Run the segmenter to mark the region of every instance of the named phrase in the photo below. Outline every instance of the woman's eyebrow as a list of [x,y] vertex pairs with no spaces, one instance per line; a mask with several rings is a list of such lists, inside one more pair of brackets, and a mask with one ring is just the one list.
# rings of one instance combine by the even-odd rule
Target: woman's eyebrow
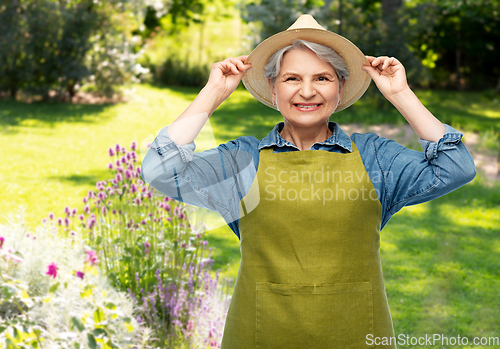
[[[314,74],[313,76],[320,76],[324,75],[335,76],[335,75],[328,71],[322,71],[322,72]],[[290,75],[295,75],[300,76],[301,74],[292,71],[288,71],[282,74],[283,77]]]

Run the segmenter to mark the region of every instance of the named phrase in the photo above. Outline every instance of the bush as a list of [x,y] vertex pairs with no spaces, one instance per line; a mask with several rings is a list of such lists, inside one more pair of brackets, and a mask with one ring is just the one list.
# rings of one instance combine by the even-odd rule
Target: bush
[[109,284],[109,280],[97,269],[98,259],[88,257],[95,254],[75,235],[62,239],[49,225],[39,226],[35,232],[29,231],[24,227],[22,210],[16,222],[11,215],[9,225],[0,227],[0,346],[10,348],[105,348],[132,348],[140,340],[137,336],[141,329],[133,315],[133,303],[126,293],[115,291]]
[[72,98],[82,85],[92,86],[97,92],[110,96],[117,91],[116,87],[132,81],[136,74],[143,72],[134,62],[140,53],[139,44],[131,35],[133,28],[139,27],[138,16],[142,0],[113,0],[109,1],[79,0],[58,1],[48,0],[20,0],[6,2],[0,8],[0,91],[8,91],[13,99],[20,90],[28,94],[40,95],[47,101],[52,90],[59,97],[66,95]]
[[155,344],[160,347],[215,347],[219,345],[228,305],[227,290],[220,287],[217,274],[214,278],[210,274],[213,261],[210,257],[211,250],[204,238],[203,227],[192,227],[188,219],[189,211],[193,208],[163,196],[140,180],[140,166],[133,166],[137,162],[136,145],[133,141],[130,151],[118,144],[108,150],[108,154],[114,159],[107,167],[114,173],[114,178],[96,183],[97,192],[92,191],[82,200],[85,204],[84,213],[77,216],[76,209],[65,208],[65,217],[56,218],[52,213],[44,222],[57,230],[59,234],[69,236],[81,234],[96,252],[102,266],[115,287],[130,294],[136,304],[136,319],[154,330]]

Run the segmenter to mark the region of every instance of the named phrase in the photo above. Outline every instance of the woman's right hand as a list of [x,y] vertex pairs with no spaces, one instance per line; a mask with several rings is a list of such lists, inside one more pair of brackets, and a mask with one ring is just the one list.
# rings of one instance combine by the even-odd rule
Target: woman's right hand
[[234,58],[231,57],[219,62],[213,64],[211,70],[207,86],[216,90],[221,93],[221,102],[230,96],[232,92],[236,89],[244,74],[247,70],[251,68],[251,64],[246,64],[244,63],[248,56],[245,55]]

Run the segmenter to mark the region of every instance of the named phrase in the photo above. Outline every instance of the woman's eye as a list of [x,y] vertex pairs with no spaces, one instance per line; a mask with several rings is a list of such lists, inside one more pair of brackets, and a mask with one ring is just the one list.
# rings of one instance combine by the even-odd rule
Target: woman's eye
[[321,76],[322,77],[318,77],[318,80],[322,82],[329,81],[327,77]]
[[289,77],[285,80],[288,81],[295,81],[298,79],[295,77]]

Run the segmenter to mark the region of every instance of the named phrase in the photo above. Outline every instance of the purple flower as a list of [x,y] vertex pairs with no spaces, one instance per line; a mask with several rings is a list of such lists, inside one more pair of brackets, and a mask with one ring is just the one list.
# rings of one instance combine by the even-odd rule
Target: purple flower
[[182,212],[181,211],[178,215],[178,219],[181,220],[182,220],[186,217],[184,213]]
[[90,264],[92,266],[97,265],[99,262],[99,260],[96,252],[92,250],[88,250],[84,252],[86,253],[85,260],[85,262]]
[[116,160],[115,163],[115,165],[119,168],[121,165],[120,160]]
[[127,164],[127,159],[124,157],[121,158],[121,163],[125,164],[126,162]]
[[132,150],[135,150],[137,146],[136,143],[136,141],[133,141],[130,147]]
[[57,224],[60,225],[62,225],[62,219],[60,218],[57,219]]
[[45,218],[42,219],[42,224],[45,224],[47,221],[47,219]]
[[102,208],[102,215],[106,215],[107,211],[107,209],[104,205]]
[[71,213],[72,216],[75,216],[77,212],[77,210],[78,209],[74,208]]
[[131,193],[134,193],[138,191],[137,186],[133,183],[132,182],[131,189]]
[[131,178],[132,176],[131,172],[130,170],[126,170],[124,174],[125,174],[125,178]]
[[113,169],[113,163],[109,163],[108,165],[108,169]]
[[194,328],[194,324],[192,320],[189,320],[186,328],[188,331],[192,331]]
[[83,199],[83,203],[87,203],[88,201],[87,197],[84,197]]
[[64,223],[66,227],[68,227],[70,223],[70,220],[67,216],[64,220]]
[[93,191],[89,191],[88,194],[88,198],[91,199],[95,198],[95,193]]
[[53,213],[50,213],[49,215],[49,219],[53,220],[55,217]]
[[69,215],[70,213],[70,209],[67,205],[64,210],[65,213]]
[[121,148],[120,144],[117,143],[115,146],[115,149],[117,153],[119,153]]
[[124,147],[121,148],[121,153],[124,154],[126,153],[126,148]]
[[85,205],[84,209],[84,213],[87,214],[91,213],[90,212],[90,208],[89,205]]
[[0,237],[0,248],[1,250],[4,243],[5,239],[4,237]]
[[77,275],[75,276],[83,280],[84,278],[84,273],[81,271],[76,271],[75,275]]
[[136,204],[139,205],[140,205],[142,201],[141,200],[140,198],[136,198],[135,201]]
[[149,242],[146,241],[144,244],[144,253],[147,254],[150,252],[150,246],[151,246]]
[[114,156],[115,154],[114,150],[111,148],[109,148],[109,156]]
[[121,174],[119,173],[116,174],[116,179],[117,181],[121,181],[123,178]]
[[50,263],[48,267],[48,272],[47,270],[46,275],[52,276],[54,279],[57,275],[57,273],[58,267],[56,263]]

